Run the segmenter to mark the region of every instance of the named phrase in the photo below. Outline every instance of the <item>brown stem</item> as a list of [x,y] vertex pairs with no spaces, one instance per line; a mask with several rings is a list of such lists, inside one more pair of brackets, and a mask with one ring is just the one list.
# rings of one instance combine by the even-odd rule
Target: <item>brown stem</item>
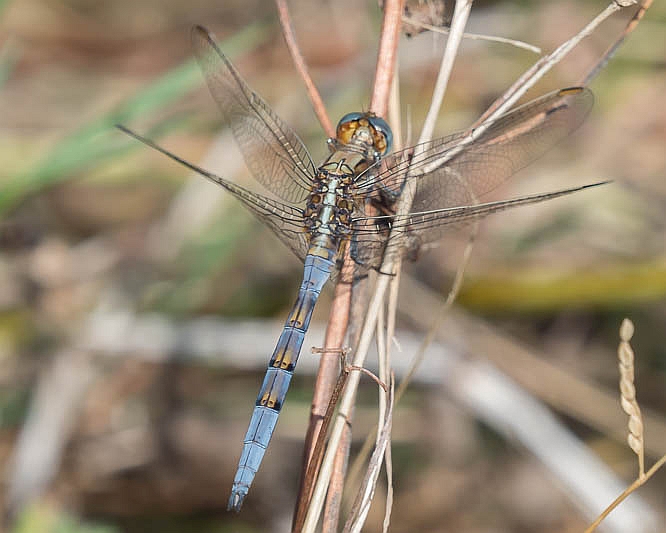
[[647,10],[651,5],[653,0],[645,0],[640,3],[636,12],[627,24],[624,30],[613,44],[610,45],[600,59],[580,83],[583,86],[587,86],[599,73],[606,65],[631,32],[635,29]]
[[[314,391],[310,420],[304,447],[304,457],[297,509],[295,514],[293,530],[297,532],[302,526],[302,505],[310,499],[310,487],[317,468],[316,461],[311,465],[314,450],[320,448],[325,435],[322,429],[338,375],[337,354],[342,348],[347,328],[351,298],[351,281],[354,269],[352,260],[346,251],[341,276],[341,282],[337,284],[329,318],[322,357]],[[404,0],[387,0],[384,7],[384,17],[370,110],[380,116],[386,115],[393,75]],[[334,137],[334,130],[317,91],[310,77],[296,42],[285,0],[275,0],[285,39],[297,69],[305,83],[316,114],[328,136]],[[331,482],[325,524],[325,529],[333,531],[337,528],[342,484],[347,464],[346,460],[349,446],[341,446],[336,469],[337,474]]]
[[[341,391],[348,377],[349,372],[344,363],[331,391],[326,411],[318,421],[317,427],[320,437],[314,440],[315,444],[310,455],[308,464],[306,465],[304,477],[302,477],[300,491],[296,509],[292,528],[292,532],[298,533],[302,530],[306,511],[309,505],[313,487],[316,476],[323,457],[325,447],[324,445],[326,432],[331,420]],[[314,427],[311,422],[310,429]]]
[[[386,0],[383,7],[384,13],[372,95],[370,107],[370,111],[380,116],[385,116],[387,112],[391,91],[397,53],[397,48],[401,25],[404,0]],[[337,531],[341,502],[341,496],[348,464],[348,457],[351,441],[351,414],[337,449],[325,505],[322,533]],[[345,261],[348,268],[354,267],[348,264],[351,260],[348,256]]]
[[324,104],[318,91],[308,71],[307,66],[301,53],[293,30],[286,0],[275,0],[282,29],[285,40],[293,61],[298,72],[304,82],[315,113],[323,129],[328,137],[335,137],[335,130],[326,111]]
[[400,33],[404,4],[404,0],[386,0],[383,7],[384,13],[380,38],[373,90],[370,106],[370,111],[380,116],[386,116],[396,60],[398,42]]

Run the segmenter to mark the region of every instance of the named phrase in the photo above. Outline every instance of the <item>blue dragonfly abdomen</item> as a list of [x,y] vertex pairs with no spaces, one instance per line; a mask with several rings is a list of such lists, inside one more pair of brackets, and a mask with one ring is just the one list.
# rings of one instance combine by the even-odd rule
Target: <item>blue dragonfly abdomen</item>
[[257,472],[278,421],[278,417],[287,393],[306,333],[309,327],[313,311],[322,289],[335,265],[333,260],[315,255],[307,254],[305,261],[304,276],[295,302],[289,314],[270,361],[261,387],[259,391],[248,429],[243,442],[243,447],[228,505],[229,509],[238,510]]

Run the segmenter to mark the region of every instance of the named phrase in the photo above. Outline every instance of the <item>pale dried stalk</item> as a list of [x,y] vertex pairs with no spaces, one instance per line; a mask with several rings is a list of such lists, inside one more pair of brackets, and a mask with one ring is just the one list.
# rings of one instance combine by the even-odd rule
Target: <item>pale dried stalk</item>
[[[314,490],[313,499],[305,524],[304,531],[314,531],[320,510],[317,506],[317,500],[324,497],[329,480],[337,446],[354,404],[355,396],[359,381],[359,374],[354,374],[350,377],[340,402],[339,411],[331,433],[329,444],[322,465],[317,483]],[[363,366],[374,332],[378,316],[391,276],[379,275],[374,293],[371,300],[361,336],[353,362],[354,366]],[[445,52],[445,56],[455,56],[471,6],[471,1],[457,2],[452,23],[451,31]],[[399,255],[395,249],[388,252],[380,270],[382,272],[397,272],[395,258]],[[404,213],[408,211],[414,191],[405,191],[400,199],[397,212]],[[431,119],[424,127],[427,135],[428,127],[431,133],[435,122]],[[443,94],[443,87],[436,87],[435,95],[441,98]],[[442,62],[446,65],[452,64],[453,58],[445,58]],[[433,104],[439,112],[441,102],[434,101]],[[441,75],[437,80],[444,80],[449,76]]]
[[625,29],[615,42],[606,50],[602,57],[586,76],[580,84],[584,86],[587,86],[605,66],[620,46],[632,31],[635,29],[647,10],[652,5],[652,0],[644,0],[640,3],[636,12],[627,24]]
[[[395,337],[397,309],[401,271],[399,268],[389,288],[388,311],[388,318],[386,330],[386,337],[388,340],[386,344],[386,360],[387,372],[392,372],[391,355],[392,341]],[[390,438],[386,446],[385,457],[385,462],[387,481],[387,490],[385,506],[385,511],[382,528],[384,533],[388,531],[391,516],[393,500],[392,455],[391,441]],[[377,438],[376,448],[380,446],[381,438]],[[391,399],[392,404],[395,404],[394,394]],[[379,422],[377,428],[383,427]],[[391,412],[392,414],[393,405],[391,405]],[[393,386],[391,391],[393,394]],[[393,415],[389,414],[390,418]]]
[[[491,42],[495,42],[512,45],[518,48],[524,49],[541,55],[542,50],[538,47],[522,41],[495,36],[477,34],[465,32],[463,35],[463,39],[476,40],[481,40]],[[428,24],[407,16],[403,14],[402,21],[436,33],[447,35],[449,34],[449,29],[445,27],[441,27]]]
[[[380,375],[380,379],[386,381],[391,374],[392,369],[391,356],[392,340],[394,336],[399,282],[392,284],[389,296],[388,311],[388,321],[385,328],[379,321],[377,326],[378,334],[378,351]],[[398,66],[396,61],[396,73],[393,79],[389,105],[389,115],[394,135],[394,150],[399,151],[402,147],[402,132],[400,112],[400,103]],[[389,528],[393,501],[392,463],[390,432],[385,447],[384,460],[386,468],[387,482],[387,488],[383,526],[383,531],[387,532]],[[385,427],[385,424],[392,424],[392,420],[387,420],[384,424],[384,417],[388,407],[393,401],[387,394],[380,396],[379,413],[377,428]],[[382,444],[381,436],[377,435],[375,449],[381,448]],[[385,416],[392,417],[392,404],[389,413]],[[400,269],[396,274],[396,278],[400,278]],[[391,394],[393,392],[393,377],[392,382]]]
[[383,458],[390,443],[393,411],[394,403],[394,378],[392,374],[390,377],[390,385],[388,391],[384,391],[387,395],[388,408],[382,430],[378,435],[377,444],[370,460],[370,464],[349,517],[342,532],[346,533],[360,533],[367,517],[374,494],[377,480],[380,472]]
[[[489,109],[473,124],[474,132],[480,129],[483,133],[493,121],[507,111],[539,80],[556,64],[572,51],[584,38],[588,36],[605,20],[620,9],[637,4],[636,0],[621,1],[616,0],[611,3],[576,35],[561,45],[550,54],[540,59],[529,69],[506,91],[502,97],[492,104]],[[473,137],[468,143],[475,139]]]
[[634,334],[634,324],[628,319],[624,319],[620,328],[620,337],[621,341],[618,348],[618,353],[620,376],[621,403],[623,410],[630,416],[629,427],[628,444],[637,455],[639,460],[639,474],[635,481],[624,490],[585,531],[585,533],[592,533],[608,515],[633,492],[640,487],[658,471],[666,462],[666,454],[662,457],[645,473],[644,468],[644,446],[643,423],[638,404],[635,397],[634,378],[634,354],[629,342]]
[[[460,43],[462,42],[465,27],[471,10],[472,0],[465,0],[456,2],[449,35],[444,53],[442,59],[430,106],[417,144],[420,144],[431,140],[436,122],[439,116],[440,109]],[[411,198],[408,198],[407,208],[405,212],[408,212],[411,202]]]
[[[380,42],[377,65],[370,110],[380,116],[384,116],[388,106],[387,102],[391,89],[398,37],[400,32],[400,17],[402,12],[404,0],[390,0],[384,4],[384,18]],[[327,464],[328,471],[326,483],[329,489],[329,498],[326,503],[326,514],[323,526],[323,531],[334,531],[337,525],[344,475],[346,471],[350,434],[348,426],[346,432],[344,424],[338,434],[337,444],[338,456]],[[326,492],[325,488],[313,492],[306,520],[303,531],[313,531],[322,508]],[[352,373],[352,379],[358,381],[358,373]],[[347,445],[339,446],[342,437]],[[318,427],[312,433],[318,433]],[[316,487],[321,485],[318,480]],[[347,413],[351,417],[351,410]],[[312,512],[315,507],[317,512]]]

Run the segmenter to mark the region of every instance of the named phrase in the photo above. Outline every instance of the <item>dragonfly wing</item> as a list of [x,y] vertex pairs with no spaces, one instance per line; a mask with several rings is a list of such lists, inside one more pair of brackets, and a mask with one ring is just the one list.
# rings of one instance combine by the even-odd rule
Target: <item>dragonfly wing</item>
[[[359,191],[374,189],[388,205],[402,193],[407,180],[412,180],[415,192],[410,214],[430,213],[427,217],[428,223],[406,225],[404,231],[410,233],[410,243],[427,243],[438,239],[453,227],[451,208],[465,208],[480,204],[483,196],[499,186],[516,172],[545,153],[550,148],[577,128],[589,112],[593,103],[592,92],[581,87],[556,91],[517,108],[501,117],[480,135],[460,133],[431,141],[391,155],[384,159],[377,173],[359,177]],[[382,241],[387,238],[387,220],[368,223],[366,218],[365,224],[363,243],[359,240],[352,248],[358,258],[374,265],[381,260],[376,257],[383,249]],[[480,210],[474,218],[486,215]],[[372,232],[385,234],[371,237]],[[508,207],[519,204],[509,202]]]
[[518,207],[542,202],[609,183],[605,181],[547,193],[535,194],[507,200],[421,212],[416,212],[401,216],[378,216],[355,219],[353,232],[351,253],[355,261],[370,268],[378,268],[383,258],[385,249],[392,240],[401,240],[395,250],[417,253],[420,247],[428,242],[423,237],[431,237],[434,233],[441,237],[446,231],[459,230],[491,214]]
[[263,223],[273,231],[281,241],[289,247],[301,261],[304,261],[309,245],[309,233],[306,231],[303,212],[298,208],[255,193],[248,190],[183,159],[148,139],[119,124],[118,128],[122,131],[184,166],[198,173],[221,186],[239,200]]
[[247,165],[255,178],[271,192],[285,201],[295,203],[302,201],[311,190],[312,181],[316,171],[315,166],[304,144],[285,122],[283,122],[259,96],[249,88],[236,69],[221,51],[207,30],[200,26],[195,26],[192,31],[192,38],[194,49],[211,93],[221,110],[225,124],[230,127],[239,145]]
[[361,176],[359,188],[373,187],[396,195],[401,193],[406,179],[414,180],[416,191],[413,204],[413,211],[421,211],[466,205],[479,199],[500,185],[516,172],[541,156],[555,144],[575,130],[585,118],[593,105],[593,94],[586,88],[572,88],[553,92],[523,105],[497,119],[486,131],[476,137],[475,133],[458,133],[415,146],[384,158],[378,172],[364,180]]

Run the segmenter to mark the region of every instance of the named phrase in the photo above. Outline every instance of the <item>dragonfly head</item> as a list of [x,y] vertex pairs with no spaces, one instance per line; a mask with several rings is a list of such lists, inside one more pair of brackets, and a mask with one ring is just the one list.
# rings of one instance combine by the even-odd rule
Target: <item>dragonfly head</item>
[[392,132],[386,121],[372,113],[353,112],[345,115],[339,122],[336,129],[336,137],[339,142],[343,144],[347,144],[354,143],[373,147],[380,155],[384,155],[390,151],[392,144]]

